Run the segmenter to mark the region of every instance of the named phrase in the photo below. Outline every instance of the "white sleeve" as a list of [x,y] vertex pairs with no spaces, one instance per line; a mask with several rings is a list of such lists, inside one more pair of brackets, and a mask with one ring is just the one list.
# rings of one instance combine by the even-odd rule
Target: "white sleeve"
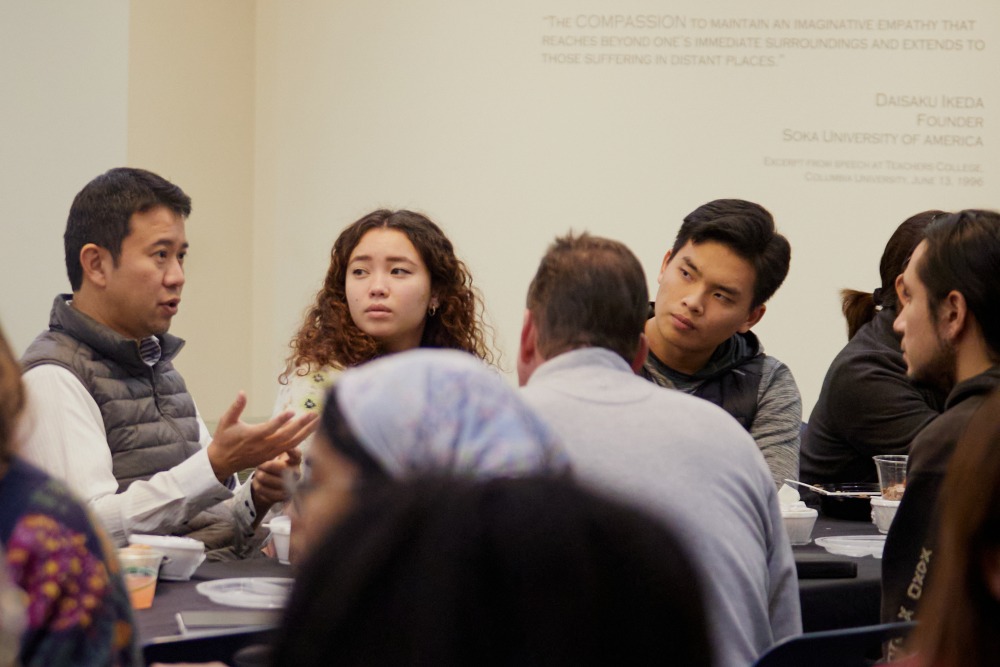
[[232,496],[232,492],[216,478],[207,455],[207,430],[199,419],[201,450],[173,468],[156,474],[147,481],[135,481],[123,492],[118,494],[118,483],[113,473],[111,453],[107,443],[103,420],[96,402],[73,373],[59,366],[48,364],[29,369],[23,377],[27,395],[27,405],[19,429],[20,453],[22,457],[67,484],[71,490],[87,502],[116,544],[124,546],[130,533],[168,534],[183,529],[184,522],[201,511]]

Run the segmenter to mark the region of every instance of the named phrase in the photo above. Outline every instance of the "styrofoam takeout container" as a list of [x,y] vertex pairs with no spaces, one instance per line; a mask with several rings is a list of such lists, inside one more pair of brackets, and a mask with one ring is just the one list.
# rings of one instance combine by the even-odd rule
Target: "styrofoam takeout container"
[[134,534],[129,536],[129,543],[135,545],[144,545],[149,546],[164,554],[164,559],[159,571],[159,577],[165,580],[184,581],[189,580],[197,568],[206,558],[204,542],[191,538],[176,536],[150,535]]

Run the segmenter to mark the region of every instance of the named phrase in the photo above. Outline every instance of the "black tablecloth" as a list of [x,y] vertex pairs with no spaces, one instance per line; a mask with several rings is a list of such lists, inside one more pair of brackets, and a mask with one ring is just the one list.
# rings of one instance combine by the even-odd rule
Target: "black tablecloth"
[[[800,578],[800,595],[804,632],[877,624],[879,620],[881,561],[870,556],[855,558],[830,554],[813,542],[807,545],[792,547],[797,564],[807,563],[814,567],[819,563],[856,563],[856,576],[848,578]],[[204,563],[189,582],[158,582],[153,607],[136,613],[141,641],[147,642],[157,637],[177,635],[179,631],[175,616],[178,611],[192,610],[233,609],[213,602],[195,590],[196,584],[202,581],[234,577],[291,577],[293,569],[272,559],[255,559],[245,561]],[[869,522],[848,521],[820,516],[813,532],[813,539],[826,536],[877,535],[877,529]]]
[[202,563],[190,581],[182,582],[158,581],[152,608],[135,611],[141,643],[145,643],[157,637],[180,634],[176,619],[177,612],[191,610],[231,610],[236,608],[215,603],[196,591],[196,585],[203,581],[240,577],[292,577],[292,570],[291,566],[279,564],[275,559],[260,558],[242,561]]
[[820,516],[813,531],[813,542],[807,545],[792,547],[797,565],[807,563],[815,567],[817,562],[838,563],[854,563],[857,567],[856,576],[848,578],[799,579],[803,624],[805,632],[878,624],[880,614],[881,574],[881,560],[868,556],[856,558],[831,554],[814,543],[816,538],[832,536],[861,535],[877,535],[878,531],[872,523],[829,518]]

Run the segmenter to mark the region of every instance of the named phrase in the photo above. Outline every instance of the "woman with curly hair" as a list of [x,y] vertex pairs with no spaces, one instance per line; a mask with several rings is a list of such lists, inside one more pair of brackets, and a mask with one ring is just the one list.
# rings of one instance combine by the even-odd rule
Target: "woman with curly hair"
[[332,247],[330,265],[323,285],[290,344],[292,352],[281,375],[276,410],[320,411],[324,394],[342,370],[387,354],[423,347],[456,349],[470,353],[491,364],[495,357],[486,340],[488,327],[482,322],[483,306],[466,265],[455,256],[453,246],[439,227],[425,216],[411,211],[380,209],[369,213],[343,230]]

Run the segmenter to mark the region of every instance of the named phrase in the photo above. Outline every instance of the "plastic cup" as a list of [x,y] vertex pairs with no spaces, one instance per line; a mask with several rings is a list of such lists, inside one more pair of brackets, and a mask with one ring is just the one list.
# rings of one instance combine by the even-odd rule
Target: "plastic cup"
[[274,543],[277,557],[280,563],[285,564],[289,564],[289,555],[291,524],[291,520],[289,516],[279,516],[271,520],[269,526]]
[[131,604],[134,609],[146,609],[152,606],[159,569],[163,558],[163,553],[146,548],[131,547],[119,550],[118,556]]
[[878,455],[873,457],[876,466],[882,498],[886,500],[901,500],[906,484],[906,472],[908,456],[904,455]]

